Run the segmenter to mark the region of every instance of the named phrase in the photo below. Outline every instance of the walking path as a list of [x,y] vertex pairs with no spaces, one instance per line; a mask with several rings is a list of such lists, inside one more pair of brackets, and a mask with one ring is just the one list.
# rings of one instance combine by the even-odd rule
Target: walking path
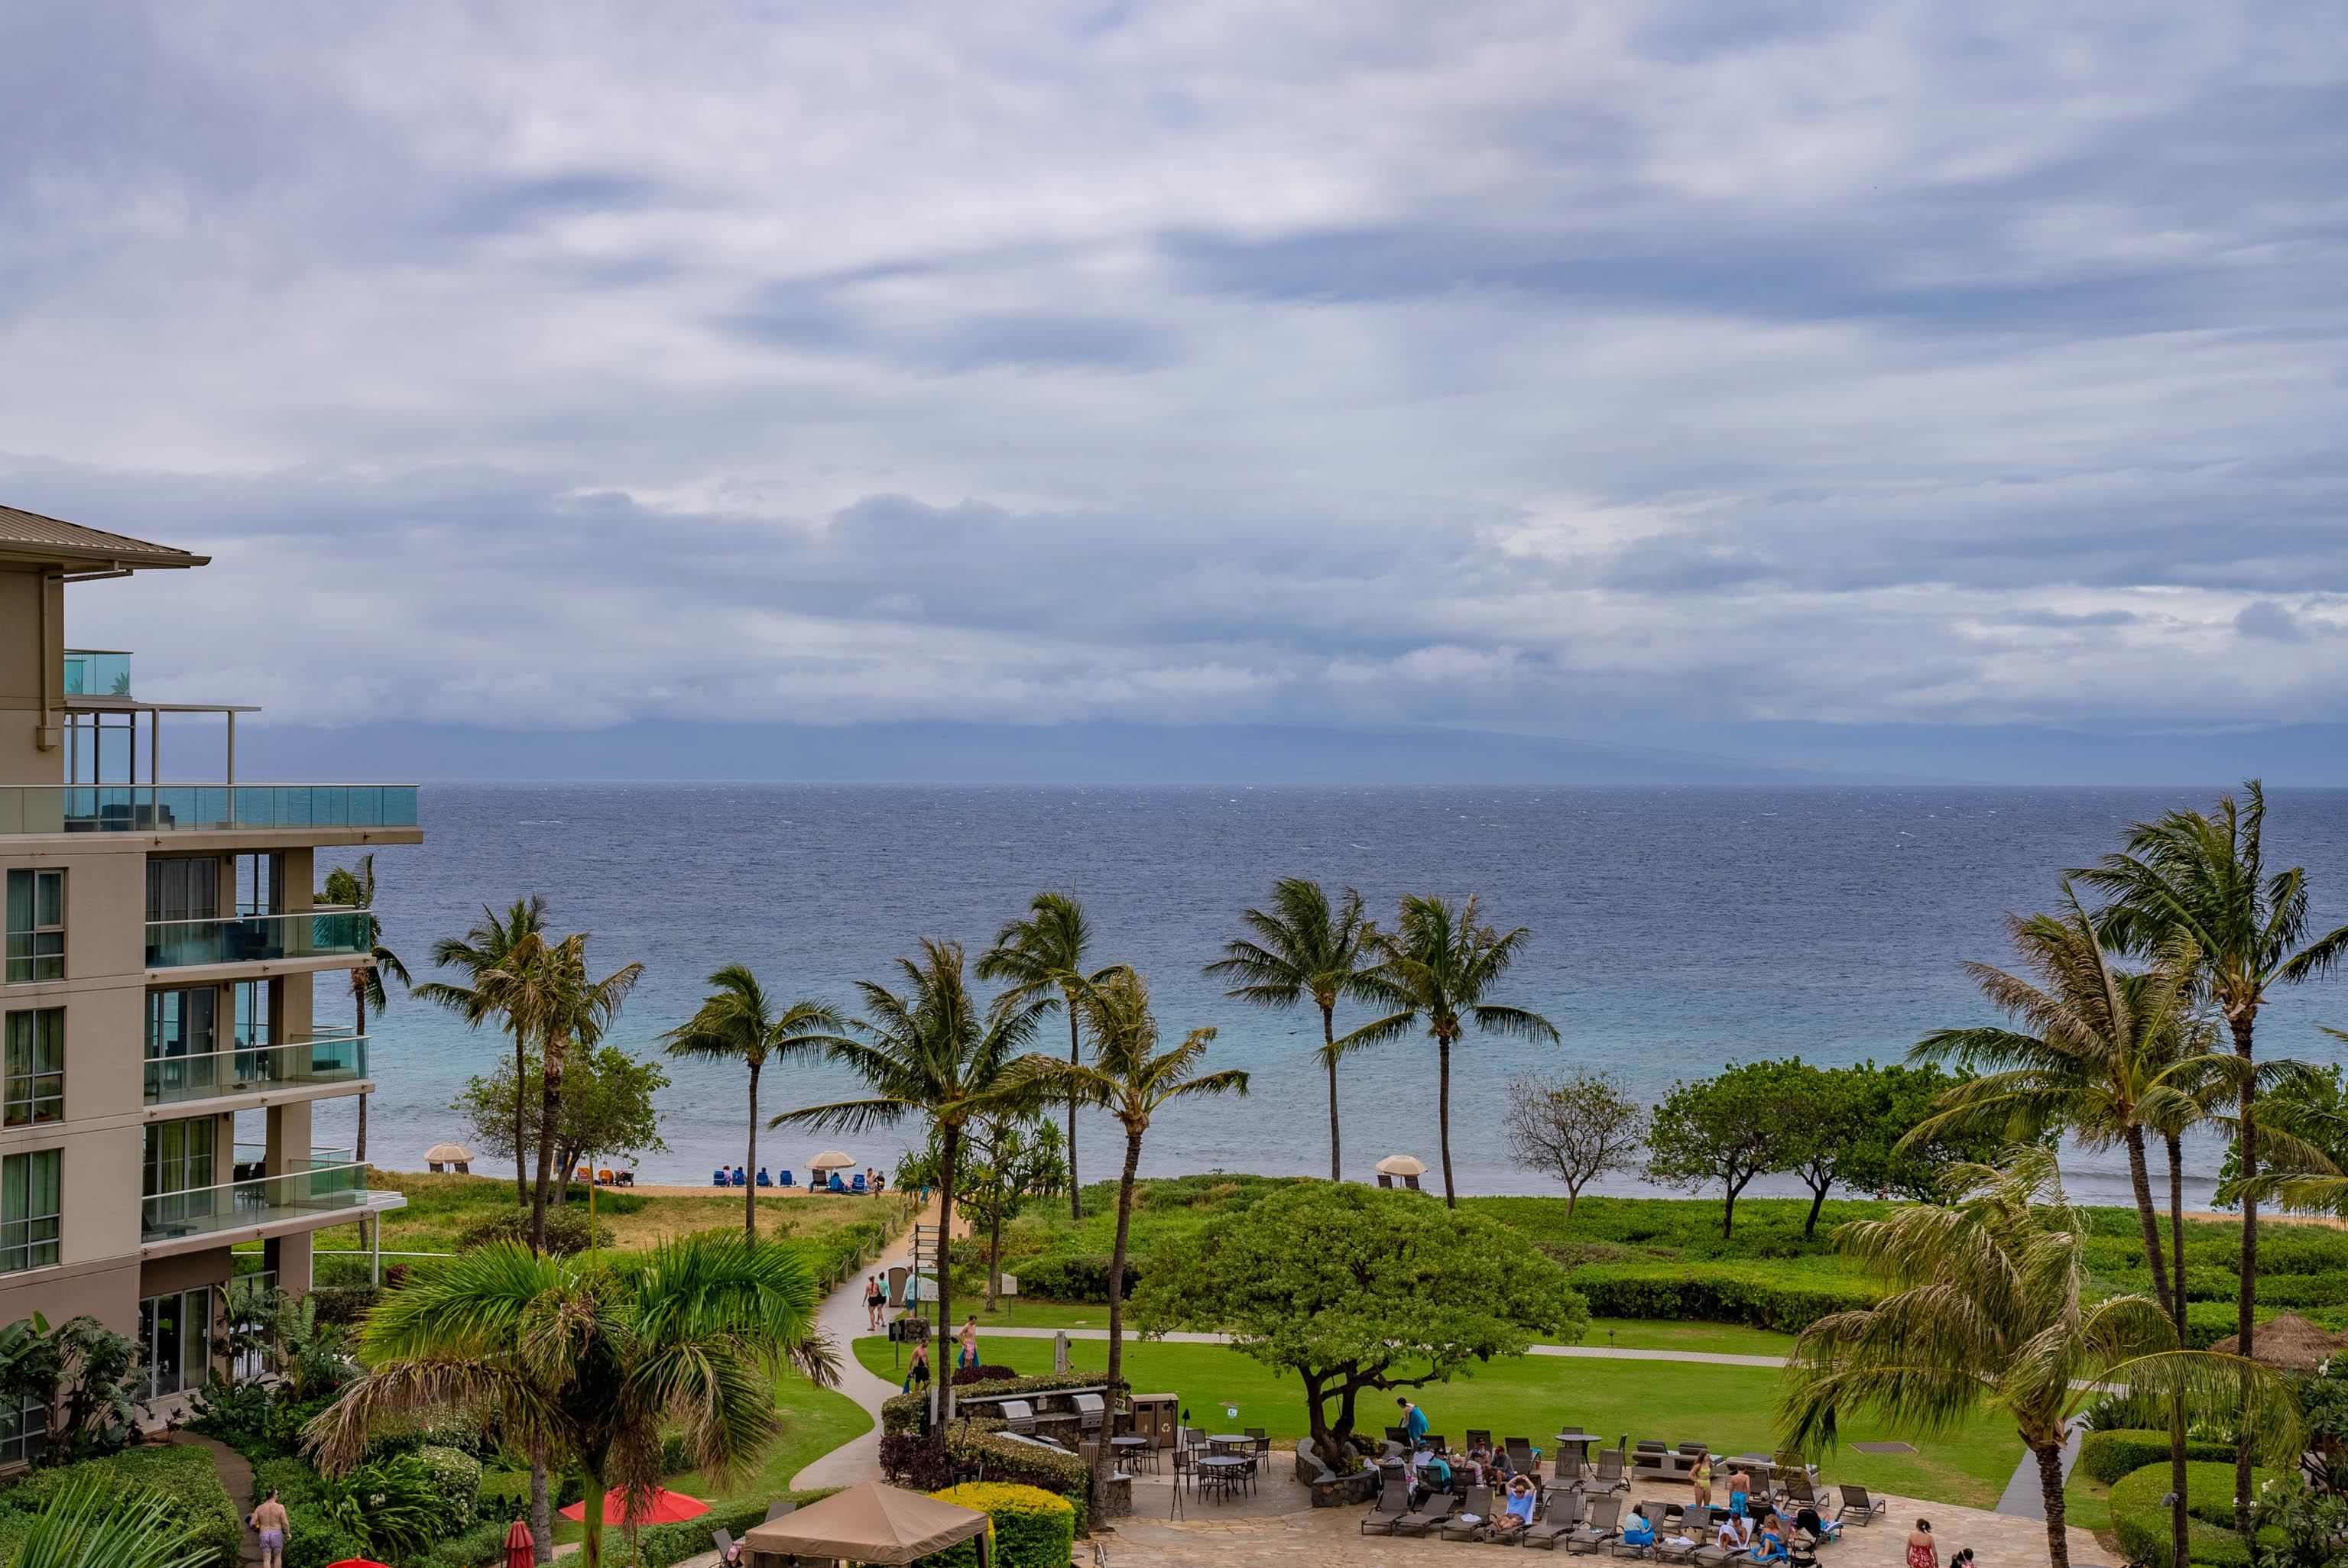
[[[867,1278],[875,1272],[885,1277],[890,1266],[910,1263],[913,1232],[911,1226],[875,1260],[843,1282],[825,1301],[818,1315],[819,1327],[829,1337],[840,1358],[840,1380],[837,1390],[856,1401],[872,1418],[873,1427],[868,1432],[811,1462],[792,1477],[792,1488],[842,1487],[879,1476],[880,1404],[900,1391],[900,1388],[863,1368],[851,1351],[852,1340],[872,1334],[863,1296]],[[918,1216],[920,1223],[933,1224],[937,1214],[935,1203]],[[958,1238],[967,1228],[957,1223]]]
[[254,1477],[250,1462],[241,1453],[216,1440],[181,1430],[170,1431],[166,1440],[178,1445],[201,1449],[207,1452],[236,1512],[242,1533],[241,1559],[243,1563],[258,1563],[261,1560],[257,1535],[244,1522],[254,1507]]

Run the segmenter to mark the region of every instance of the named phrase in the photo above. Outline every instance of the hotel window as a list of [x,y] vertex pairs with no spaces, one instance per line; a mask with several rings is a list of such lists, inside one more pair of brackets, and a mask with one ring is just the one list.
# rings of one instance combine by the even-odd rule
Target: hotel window
[[13,1400],[0,1399],[0,1465],[32,1464],[46,1454],[48,1414],[46,1405],[36,1398],[25,1397]]
[[211,856],[150,857],[148,862],[148,917],[149,922],[213,918],[218,913],[219,859]]
[[0,1274],[55,1265],[58,1260],[61,1204],[61,1151],[51,1149],[0,1156]]
[[64,1009],[16,1011],[5,1016],[5,1040],[0,1040],[0,1105],[5,1108],[0,1120],[12,1128],[63,1119],[64,1072]]
[[139,1340],[146,1352],[149,1399],[203,1386],[210,1359],[211,1290],[206,1286],[141,1300]]
[[12,983],[62,979],[65,972],[64,871],[45,869],[11,869],[7,874],[5,980]]

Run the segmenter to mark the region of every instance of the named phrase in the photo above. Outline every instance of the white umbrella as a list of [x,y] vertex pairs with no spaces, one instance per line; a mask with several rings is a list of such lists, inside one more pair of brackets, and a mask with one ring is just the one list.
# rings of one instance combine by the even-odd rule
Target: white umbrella
[[1377,1173],[1387,1175],[1412,1177],[1425,1175],[1428,1167],[1420,1160],[1406,1154],[1389,1155],[1377,1163],[1375,1168]]
[[846,1153],[834,1150],[828,1150],[815,1157],[810,1163],[810,1168],[817,1171],[823,1171],[854,1167],[858,1163]]
[[444,1165],[453,1165],[461,1173],[469,1173],[469,1164],[474,1157],[470,1151],[459,1144],[452,1143],[441,1143],[427,1150],[425,1156],[429,1171],[439,1173]]

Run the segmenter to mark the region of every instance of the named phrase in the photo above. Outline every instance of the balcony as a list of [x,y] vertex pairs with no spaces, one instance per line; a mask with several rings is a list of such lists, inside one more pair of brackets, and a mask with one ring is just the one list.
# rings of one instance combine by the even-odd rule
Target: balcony
[[294,913],[146,922],[146,966],[149,969],[359,956],[371,951],[372,919],[367,910],[324,907]]
[[145,833],[318,828],[417,827],[418,786],[411,784],[118,784],[0,785],[0,835],[118,832]]
[[[293,1171],[280,1175],[254,1175],[224,1184],[142,1198],[142,1242],[149,1245],[211,1236],[222,1232],[309,1228],[400,1204],[400,1194],[371,1193],[363,1185],[366,1166],[352,1160],[348,1151],[315,1150]],[[239,1170],[251,1168],[240,1161]]]
[[367,1071],[367,1037],[349,1030],[318,1030],[310,1040],[266,1046],[236,1048],[188,1056],[145,1060],[144,1102],[149,1107],[254,1093],[273,1089],[296,1089],[366,1081]]
[[127,699],[131,696],[130,652],[124,651],[84,650],[67,649],[64,653],[63,692],[66,696],[112,697]]

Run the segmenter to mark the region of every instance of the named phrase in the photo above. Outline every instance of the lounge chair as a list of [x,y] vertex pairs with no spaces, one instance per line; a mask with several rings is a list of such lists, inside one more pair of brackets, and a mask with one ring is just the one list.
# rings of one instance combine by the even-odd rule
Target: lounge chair
[[1779,1497],[1784,1511],[1789,1513],[1804,1506],[1808,1506],[1823,1513],[1824,1510],[1817,1494],[1812,1481],[1806,1470],[1797,1468],[1788,1473]]
[[1590,1524],[1565,1536],[1564,1542],[1570,1553],[1592,1554],[1618,1534],[1618,1522],[1623,1508],[1622,1499],[1608,1495],[1597,1501],[1592,1507]]
[[1653,1532],[1653,1540],[1643,1542],[1632,1542],[1618,1532],[1616,1537],[1606,1543],[1609,1555],[1614,1557],[1628,1556],[1638,1560],[1653,1556],[1663,1538],[1662,1531],[1658,1527]]
[[1840,1483],[1838,1489],[1843,1504],[1837,1517],[1838,1522],[1847,1522],[1856,1514],[1860,1524],[1865,1525],[1889,1510],[1887,1501],[1871,1499],[1866,1488],[1849,1483]]
[[786,1189],[796,1186],[794,1173],[787,1168],[779,1173],[777,1186]]
[[1359,1522],[1362,1535],[1393,1535],[1397,1522],[1409,1512],[1407,1502],[1408,1490],[1406,1482],[1390,1478],[1383,1483],[1379,1496]]
[[1465,1440],[1470,1450],[1478,1446],[1492,1447],[1492,1435],[1488,1430],[1479,1429],[1467,1429]]
[[[1490,1487],[1478,1486],[1469,1488],[1465,1503],[1459,1513],[1445,1521],[1438,1528],[1438,1538],[1448,1541],[1476,1541],[1485,1538],[1492,1516],[1493,1494]],[[1474,1523],[1466,1522],[1470,1515],[1474,1516]]]
[[733,1546],[733,1539],[726,1530],[721,1527],[711,1531],[711,1538],[722,1562]]
[[1407,1449],[1411,1445],[1407,1429],[1402,1426],[1389,1426],[1385,1429],[1385,1434],[1387,1440]]
[[1547,1497],[1543,1517],[1519,1533],[1522,1545],[1554,1550],[1557,1541],[1581,1526],[1587,1501],[1586,1494],[1576,1488],[1551,1491]]
[[769,1522],[794,1512],[797,1506],[795,1500],[787,1497],[770,1503],[765,1514],[765,1522]]
[[1401,1536],[1424,1537],[1449,1519],[1457,1501],[1454,1494],[1447,1492],[1433,1494],[1422,1509],[1405,1514],[1395,1521],[1393,1533]]
[[1516,1473],[1532,1474],[1537,1464],[1537,1460],[1529,1439],[1513,1437],[1505,1440],[1505,1450],[1511,1471]]
[[1597,1457],[1596,1473],[1592,1484],[1593,1489],[1607,1491],[1629,1491],[1631,1483],[1625,1473],[1624,1452],[1619,1448],[1601,1450]]

